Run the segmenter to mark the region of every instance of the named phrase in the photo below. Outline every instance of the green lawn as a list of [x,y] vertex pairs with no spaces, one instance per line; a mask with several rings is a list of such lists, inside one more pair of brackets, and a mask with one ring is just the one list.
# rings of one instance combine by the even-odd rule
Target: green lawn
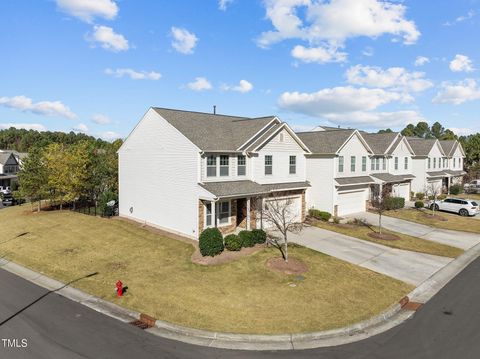
[[[298,281],[296,287],[289,286],[295,278],[266,270],[265,261],[279,253],[270,247],[230,263],[209,267],[193,264],[190,259],[194,249],[192,244],[165,237],[134,224],[118,219],[106,219],[65,211],[30,213],[30,206],[24,205],[0,210],[0,223],[6,224],[0,233],[0,255],[65,282],[96,272],[98,275],[76,282],[75,286],[99,297],[173,323],[210,330],[243,333],[268,333],[305,332],[335,328],[363,320],[382,311],[412,290],[412,286],[391,278],[302,247],[291,247],[290,255],[305,262],[310,268],[303,281]],[[118,278],[129,288],[126,297],[118,299],[113,291]]]
[[459,198],[470,199],[478,201],[480,201],[480,194],[471,194],[461,193],[463,194],[455,195],[450,195],[447,197],[454,198]]
[[321,228],[340,233],[353,237],[395,248],[418,252],[454,258],[462,254],[464,251],[458,248],[411,236],[385,229],[381,229],[383,233],[391,233],[401,238],[398,240],[385,240],[373,238],[368,235],[374,231],[378,231],[378,227],[375,226],[369,227],[361,225],[355,225],[353,228],[332,223],[324,222],[319,221],[316,225]]
[[463,217],[457,214],[438,211],[435,214],[443,217],[446,221],[433,218],[431,215],[432,211],[428,209],[419,210],[415,209],[400,209],[402,210],[388,211],[383,214],[385,215],[419,223],[427,225],[432,227],[446,229],[461,231],[480,233],[480,220],[468,217]]

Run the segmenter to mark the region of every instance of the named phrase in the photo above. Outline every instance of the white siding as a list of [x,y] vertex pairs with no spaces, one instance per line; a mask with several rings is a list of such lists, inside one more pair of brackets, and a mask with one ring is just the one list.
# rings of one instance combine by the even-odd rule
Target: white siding
[[[252,157],[252,180],[262,184],[269,183],[300,182],[306,180],[306,168],[304,150],[286,130],[282,130],[258,151],[258,156]],[[272,175],[265,175],[265,155],[271,155],[273,159],[273,171]],[[289,156],[296,155],[296,174],[289,174]],[[283,142],[280,141],[280,134],[283,134]]]
[[334,184],[334,158],[327,158],[307,157],[307,178],[311,185],[312,186],[306,190],[306,204],[307,210],[313,208],[329,212],[333,214],[334,200],[334,193],[335,189]]
[[426,163],[427,159],[421,158],[412,158],[412,174],[416,177],[412,181],[411,186],[411,190],[416,193],[420,192],[423,193],[425,192],[426,180]]
[[[198,225],[198,193],[199,150],[173,127],[151,108],[145,115],[119,151],[119,209],[120,215],[177,232],[187,236],[197,237]],[[133,208],[132,214],[129,208]]]
[[[413,167],[412,162],[411,154],[404,140],[397,145],[397,146],[392,153],[392,157],[388,160],[388,172],[396,175],[403,174],[411,174],[413,170],[412,167]],[[408,169],[405,169],[404,165],[405,157],[409,158],[408,159]],[[396,156],[398,159],[398,168],[399,169],[395,170],[395,160]]]
[[[335,168],[334,177],[349,177],[366,176],[370,171],[369,153],[359,138],[358,135],[354,135],[345,145],[340,151],[339,156],[344,156],[344,168],[343,172],[338,172],[339,161],[339,157],[335,158]],[[355,172],[351,172],[351,156],[356,156],[356,161]],[[363,155],[367,157],[367,162],[366,171],[362,171],[362,159]]]

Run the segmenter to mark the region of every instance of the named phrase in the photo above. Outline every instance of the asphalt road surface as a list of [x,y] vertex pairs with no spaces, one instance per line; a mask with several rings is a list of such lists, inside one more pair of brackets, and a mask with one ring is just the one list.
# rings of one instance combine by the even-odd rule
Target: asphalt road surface
[[[0,269],[0,324],[0,355],[1,359],[20,358],[46,358],[50,359],[89,358],[226,358],[315,358],[416,359],[475,359],[480,358],[480,258],[475,261],[416,313],[414,317],[401,325],[387,332],[356,343],[335,347],[298,351],[259,352],[222,350],[191,345],[156,337],[133,326],[119,322],[53,293],[44,296],[48,291]],[[17,348],[7,347],[16,343]]]

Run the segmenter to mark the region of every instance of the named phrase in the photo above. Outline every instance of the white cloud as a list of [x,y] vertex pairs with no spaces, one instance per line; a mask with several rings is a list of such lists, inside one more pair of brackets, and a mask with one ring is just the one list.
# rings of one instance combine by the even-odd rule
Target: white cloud
[[91,119],[94,123],[101,125],[105,125],[111,123],[111,119],[107,116],[102,114],[94,114]]
[[195,81],[188,83],[186,86],[190,89],[194,91],[198,91],[211,90],[212,88],[212,86],[210,82],[204,77],[197,77],[196,76]]
[[87,127],[88,126],[82,123],[80,123],[72,129],[74,130],[74,131],[83,133],[87,133],[89,132],[89,128]]
[[34,103],[31,99],[25,96],[21,95],[22,96],[6,97],[0,97],[0,105],[11,108],[19,110],[25,112],[30,112],[41,115],[50,116],[55,116],[64,117],[70,119],[75,119],[76,115],[66,106],[62,102],[58,101],[42,101]]
[[241,93],[245,93],[249,92],[253,89],[253,85],[248,81],[243,79],[241,80],[240,80],[239,84],[235,86],[223,85],[222,86],[222,90],[227,91],[231,90],[232,91],[236,91]]
[[440,90],[432,101],[434,103],[448,103],[458,105],[468,101],[472,101],[480,99],[480,89],[474,79],[469,78],[459,82],[455,84],[450,82],[446,82],[442,83]]
[[33,130],[40,131],[46,131],[46,129],[44,125],[33,123],[0,123],[0,129],[7,129],[13,127],[19,129]]
[[400,90],[418,92],[423,91],[433,86],[433,83],[429,80],[424,78],[425,74],[424,72],[410,72],[401,67],[392,67],[384,70],[379,67],[370,66],[356,65],[348,69],[346,73],[347,81],[352,84],[367,86],[371,87],[388,88],[395,90]]
[[456,72],[470,72],[474,70],[472,63],[472,62],[468,56],[457,54],[453,60],[450,63],[449,67],[451,71]]
[[450,127],[452,128],[448,128],[457,135],[460,136],[467,136],[479,132],[470,128],[460,128]]
[[61,11],[78,18],[88,23],[91,23],[95,17],[100,17],[109,20],[114,19],[118,13],[118,7],[114,1],[110,0],[56,0],[57,5]]
[[228,6],[232,3],[233,3],[233,0],[219,0],[218,2],[218,6],[220,10],[225,11],[226,11]]
[[118,139],[122,137],[121,135],[113,131],[107,131],[98,134],[100,138],[101,138],[107,141],[112,141]]
[[256,41],[260,47],[266,47],[287,39],[297,39],[308,42],[311,47],[334,48],[344,48],[346,40],[362,36],[373,38],[386,34],[403,37],[404,44],[414,44],[420,35],[413,21],[405,19],[406,6],[400,4],[377,0],[332,0],[328,2],[311,0],[265,0],[266,16],[272,23],[274,30],[263,32]]
[[473,10],[469,10],[467,14],[458,17],[453,21],[452,22],[448,21],[443,24],[445,26],[452,26],[458,23],[468,20],[472,18],[476,15],[476,12]]
[[184,54],[192,54],[198,40],[197,36],[193,33],[183,28],[171,27],[171,35],[173,38],[172,43],[172,47],[177,51]]
[[345,62],[348,55],[344,52],[339,52],[338,49],[333,48],[329,47],[312,47],[308,48],[301,45],[297,45],[291,50],[291,55],[295,58],[300,60],[306,63],[311,63],[313,62],[322,64],[329,62]]
[[138,71],[128,68],[118,68],[114,70],[107,67],[104,72],[108,75],[119,78],[126,76],[134,80],[159,80],[163,76],[159,73],[154,71],[146,72],[148,71]]
[[281,95],[278,101],[278,105],[283,109],[296,113],[315,117],[328,120],[335,123],[357,125],[381,125],[387,122],[392,126],[399,126],[423,117],[414,111],[375,112],[380,106],[394,102],[406,103],[412,101],[411,96],[397,92],[387,91],[383,89],[355,88],[347,85],[347,87],[342,87],[326,88],[316,92],[310,93],[286,92]]
[[107,50],[116,52],[129,50],[130,46],[128,40],[122,35],[114,32],[114,31],[111,27],[103,26],[94,26],[94,30],[92,35],[87,35],[87,41],[93,42],[100,43],[101,47]]
[[311,131],[316,127],[313,125],[294,124],[293,124],[293,123],[289,126],[296,132],[304,132]]
[[424,56],[417,56],[417,58],[415,60],[414,65],[418,67],[418,66],[422,66],[430,62],[429,58],[428,58]]

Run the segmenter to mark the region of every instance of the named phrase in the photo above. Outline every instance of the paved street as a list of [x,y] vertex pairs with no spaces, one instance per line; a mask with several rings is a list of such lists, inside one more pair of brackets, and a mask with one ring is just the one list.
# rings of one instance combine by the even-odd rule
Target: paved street
[[291,241],[362,267],[381,273],[414,285],[418,285],[424,281],[447,264],[454,259],[444,257],[397,249],[348,236],[338,233],[315,227],[307,227],[298,234],[289,234]]
[[402,359],[406,358],[421,359],[449,359],[454,358],[471,359],[480,358],[480,259],[477,259],[433,298],[410,320],[387,332],[356,343],[336,347],[290,352],[253,352],[224,350],[195,346],[156,337],[132,326],[117,321],[55,294],[49,294],[35,303],[38,298],[47,293],[45,289],[36,286],[3,270],[0,270],[0,321],[4,321],[20,310],[25,309],[0,327],[0,338],[27,339],[27,348],[5,349],[0,341],[0,358],[46,358],[50,359],[91,358],[278,358],[327,358]]
[[[416,237],[422,238],[436,242],[464,249],[468,249],[480,242],[480,235],[475,233],[461,232],[437,228],[434,228],[421,224],[392,217],[384,216],[382,218],[382,225],[388,229]],[[373,224],[378,224],[378,214],[367,212],[356,213],[348,216],[352,218],[365,219],[370,223]]]

